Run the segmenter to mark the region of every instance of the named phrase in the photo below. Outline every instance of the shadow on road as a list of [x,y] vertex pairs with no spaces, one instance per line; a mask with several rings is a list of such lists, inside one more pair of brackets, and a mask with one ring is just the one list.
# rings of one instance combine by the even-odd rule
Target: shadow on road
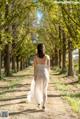
[[12,98],[0,99],[0,101],[8,101],[20,99],[24,99],[28,96],[26,95],[20,95],[22,96],[18,96],[14,98]]
[[9,89],[8,88],[18,87],[16,88],[27,86],[31,84],[29,83],[25,84],[15,84],[8,86],[0,86],[0,89],[7,89],[5,88]]
[[39,113],[37,112],[43,112],[43,110],[31,109],[27,109],[22,111],[16,112],[12,112],[8,114],[11,115],[17,115],[22,114],[26,112],[27,113],[37,113],[35,112]]

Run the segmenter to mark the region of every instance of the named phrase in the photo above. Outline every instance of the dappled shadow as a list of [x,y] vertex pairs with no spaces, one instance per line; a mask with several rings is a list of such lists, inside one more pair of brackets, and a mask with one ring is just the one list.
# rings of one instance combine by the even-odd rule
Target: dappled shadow
[[50,74],[55,75],[66,75],[66,71],[62,72],[64,71],[60,71],[56,72],[53,72]]
[[26,112],[27,113],[37,113],[35,112],[39,113],[37,112],[43,112],[43,110],[31,109],[27,109],[25,110],[16,112],[12,112],[8,114],[11,115],[18,115]]
[[51,73],[51,75],[61,75],[61,73]]
[[69,81],[68,81],[63,84],[68,85],[73,85],[77,83],[80,83],[80,81],[78,80],[71,81],[73,80]]
[[65,83],[64,82],[60,82],[56,81],[52,83],[49,83],[50,88],[51,87],[54,87],[54,84],[60,84],[65,85]]
[[26,76],[31,77],[34,75],[32,74],[20,74],[18,75],[13,75],[10,77],[26,77],[24,76],[28,77]]
[[5,88],[9,89],[8,88],[18,87],[16,88],[27,86],[31,84],[29,83],[25,83],[27,84],[15,84],[8,86],[0,86],[1,89],[7,89]]
[[60,97],[67,96],[71,97],[80,98],[80,92],[78,93],[72,93],[66,94],[68,93],[64,94],[48,94],[48,97]]
[[0,107],[12,105],[18,104],[22,104],[26,102],[27,101],[22,101],[14,103],[9,103],[0,105]]
[[24,99],[27,98],[27,95],[20,95],[22,96],[17,96],[13,98],[0,99],[0,101],[8,101],[20,99]]
[[66,78],[70,77],[66,74],[67,75],[63,75],[62,78]]
[[7,93],[18,92],[24,92],[22,91],[26,92],[30,90],[28,89],[26,90],[22,89],[24,90],[18,89],[14,89],[12,90],[8,90],[1,92],[0,91],[0,95]]
[[56,84],[58,82],[52,82],[54,83],[49,83],[49,85],[55,86],[52,84]]
[[80,98],[80,92],[78,93],[73,93],[68,96],[73,97]]
[[66,94],[48,94],[48,97],[59,97],[66,96]]

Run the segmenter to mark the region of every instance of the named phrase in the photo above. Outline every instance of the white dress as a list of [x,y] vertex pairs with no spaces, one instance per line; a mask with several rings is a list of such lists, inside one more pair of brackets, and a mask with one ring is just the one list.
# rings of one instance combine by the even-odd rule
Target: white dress
[[33,79],[31,85],[31,89],[27,96],[27,100],[30,101],[34,99],[37,103],[38,104],[44,103],[42,104],[45,105],[47,98],[47,90],[49,78],[49,74],[48,67],[46,64],[37,64],[36,67],[36,73],[35,71],[36,75],[36,80]]

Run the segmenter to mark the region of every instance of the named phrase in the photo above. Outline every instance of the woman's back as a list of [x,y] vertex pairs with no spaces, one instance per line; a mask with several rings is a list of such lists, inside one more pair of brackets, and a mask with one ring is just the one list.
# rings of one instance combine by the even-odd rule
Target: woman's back
[[47,63],[49,63],[49,57],[50,56],[46,55],[42,58],[40,58],[36,55],[34,59],[34,65],[51,65]]
[[50,63],[49,65],[48,60],[49,59],[47,55],[46,55],[42,58],[37,57],[39,56],[35,56],[34,62],[35,64],[35,74],[37,77],[41,77],[45,78],[47,74],[48,75],[49,74],[48,70],[49,72],[49,67]]

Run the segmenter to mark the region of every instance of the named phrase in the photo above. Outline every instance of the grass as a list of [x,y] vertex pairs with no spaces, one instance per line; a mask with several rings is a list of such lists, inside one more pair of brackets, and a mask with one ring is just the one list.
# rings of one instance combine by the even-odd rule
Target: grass
[[[26,76],[31,76],[32,75],[32,71],[30,66],[29,68],[22,71],[17,72],[19,73],[15,73],[10,77],[3,77],[2,81],[1,79],[0,82],[0,99],[3,100],[1,99],[11,98],[11,96],[14,97],[13,90],[17,90],[15,89],[25,85],[22,84],[22,83],[25,78],[24,77]],[[27,78],[28,78],[29,77],[27,77]]]
[[[4,81],[1,83],[5,83],[6,81],[6,85],[2,86],[4,87],[0,89],[0,99],[3,99],[7,97],[8,98],[11,96],[7,94],[9,93],[6,93],[16,88],[20,83],[23,79],[21,76],[21,78],[19,77],[15,79],[15,76],[14,78],[12,77],[5,77],[5,80],[1,80]],[[4,94],[4,92],[5,92],[5,93]]]
[[66,98],[71,106],[73,111],[79,113],[80,113],[80,98],[72,97],[68,97],[70,96],[66,97]]
[[[80,83],[72,84],[67,84],[67,85],[64,83],[63,83],[65,79],[66,78],[62,79],[64,78],[62,77],[66,75],[64,74],[60,75],[56,75],[59,77],[55,79],[57,80],[54,80],[55,83],[54,84],[55,88],[60,91],[61,94],[63,99],[67,100],[71,107],[74,112],[79,113],[80,113]],[[55,73],[56,74],[59,72],[56,70]],[[76,92],[73,90],[76,89]]]

